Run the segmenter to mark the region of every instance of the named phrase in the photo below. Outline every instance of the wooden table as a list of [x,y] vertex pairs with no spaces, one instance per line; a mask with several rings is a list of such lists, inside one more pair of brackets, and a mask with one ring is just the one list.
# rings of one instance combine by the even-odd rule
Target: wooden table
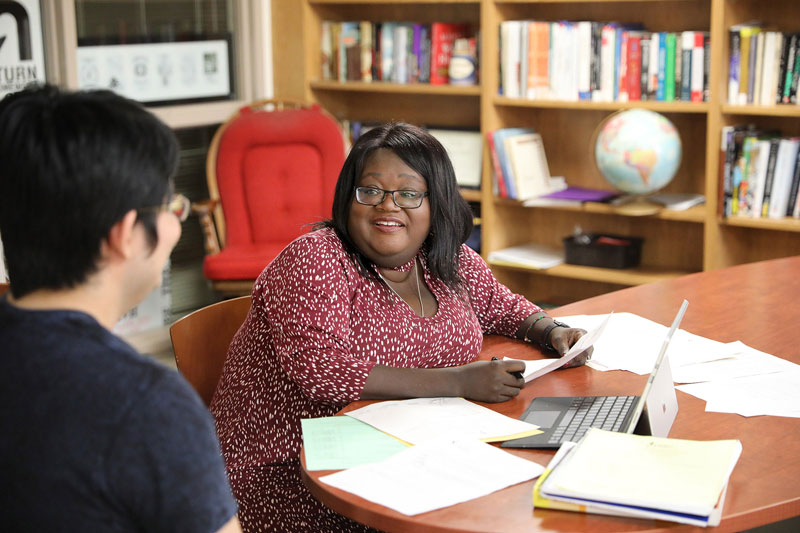
[[[557,308],[553,316],[631,312],[669,326],[683,298],[691,302],[680,327],[690,332],[722,342],[739,340],[754,348],[800,364],[800,256],[738,266],[626,289]],[[701,440],[740,439],[744,450],[732,474],[719,530],[738,531],[800,515],[800,419],[764,416],[746,418],[735,414],[705,413],[705,402],[678,390],[679,411],[669,437]],[[701,530],[680,524],[655,520],[631,519],[532,508],[532,480],[480,498],[435,511],[410,517],[319,482],[318,478],[333,471],[303,471],[304,481],[313,494],[329,507],[360,522],[388,531],[605,531]],[[611,395],[641,393],[646,377],[623,371],[601,372],[586,367],[553,372],[527,385],[516,399],[500,404],[482,404],[508,416],[519,417],[534,396]],[[542,357],[534,347],[504,337],[486,336],[480,359],[507,356],[531,359]],[[555,452],[546,450],[508,450],[545,466]],[[370,403],[362,401],[350,404],[342,413]]]

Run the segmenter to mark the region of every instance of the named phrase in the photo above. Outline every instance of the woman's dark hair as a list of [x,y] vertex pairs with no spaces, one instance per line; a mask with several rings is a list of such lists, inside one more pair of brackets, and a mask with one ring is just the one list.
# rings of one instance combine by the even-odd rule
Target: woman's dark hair
[[458,256],[460,248],[471,233],[473,216],[470,208],[459,192],[452,164],[444,148],[438,140],[422,128],[404,123],[390,123],[372,129],[362,135],[354,144],[340,172],[335,191],[331,219],[323,222],[321,226],[334,228],[348,251],[357,263],[362,274],[368,277],[378,277],[371,263],[354,244],[349,234],[347,224],[357,184],[362,174],[366,161],[375,150],[382,148],[390,150],[426,180],[428,189],[430,206],[430,231],[422,247],[426,256],[428,267],[433,275],[453,289],[457,288],[462,281],[458,274]]
[[[97,270],[102,243],[112,227],[129,211],[163,204],[171,191],[171,177],[178,163],[178,144],[172,130],[137,103],[108,91],[67,92],[46,84],[8,95],[0,103],[0,227],[13,296],[19,297],[41,288],[56,289],[76,286]],[[156,212],[142,209],[136,220],[143,225],[151,248],[157,244]]]

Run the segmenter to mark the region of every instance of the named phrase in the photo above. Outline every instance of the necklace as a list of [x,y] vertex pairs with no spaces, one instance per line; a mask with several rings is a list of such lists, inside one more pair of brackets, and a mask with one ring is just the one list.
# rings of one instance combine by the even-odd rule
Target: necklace
[[[417,265],[417,261],[415,258],[413,265],[413,267],[416,284],[418,299],[420,305],[421,311],[421,316],[425,318],[425,313],[424,306],[422,298]],[[386,284],[390,289],[400,300],[405,301],[390,284],[388,280],[385,278],[378,272],[381,277],[386,283]]]

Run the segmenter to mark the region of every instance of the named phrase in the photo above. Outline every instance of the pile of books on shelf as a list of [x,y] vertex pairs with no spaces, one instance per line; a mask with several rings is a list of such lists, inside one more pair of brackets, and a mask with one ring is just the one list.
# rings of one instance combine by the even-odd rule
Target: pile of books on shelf
[[720,168],[723,194],[722,216],[732,216],[782,218],[787,216],[800,217],[800,137],[782,137],[776,132],[761,131],[750,125],[739,125],[722,127],[721,152],[723,163]]
[[[322,58],[322,79],[341,81],[383,81],[397,83],[428,83],[434,85],[453,83],[477,84],[477,37],[468,24],[436,22],[428,25],[408,22],[341,22],[323,21],[322,26],[321,44]],[[459,57],[468,68],[461,68],[457,79],[450,79],[450,64],[454,49],[459,49]]]
[[644,100],[701,102],[709,100],[708,75],[710,69],[709,32],[697,31],[669,32],[648,32],[639,24],[622,24],[610,22],[572,21],[549,22],[548,21],[504,21],[500,25],[500,94],[514,98],[616,102]]
[[748,105],[800,104],[798,96],[798,80],[800,76],[800,33],[790,33],[775,31],[766,31],[758,22],[732,26],[729,31],[730,49],[728,87],[728,103],[736,105]]
[[552,206],[579,205],[586,201],[602,202],[616,196],[616,192],[568,186],[564,177],[551,177],[544,148],[542,137],[532,129],[523,127],[513,127],[488,131],[487,136],[493,172],[493,185],[495,194],[499,197],[522,201],[526,206]]

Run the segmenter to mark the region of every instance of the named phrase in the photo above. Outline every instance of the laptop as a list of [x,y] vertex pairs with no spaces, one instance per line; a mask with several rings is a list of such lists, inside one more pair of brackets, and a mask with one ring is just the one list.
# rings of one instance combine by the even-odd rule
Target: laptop
[[538,425],[543,433],[527,437],[505,441],[500,446],[506,448],[559,448],[564,441],[578,442],[590,427],[596,427],[612,431],[666,437],[677,414],[678,408],[669,362],[666,353],[673,334],[678,328],[689,302],[684,300],[663,342],[653,369],[640,396],[535,397],[520,419]]

